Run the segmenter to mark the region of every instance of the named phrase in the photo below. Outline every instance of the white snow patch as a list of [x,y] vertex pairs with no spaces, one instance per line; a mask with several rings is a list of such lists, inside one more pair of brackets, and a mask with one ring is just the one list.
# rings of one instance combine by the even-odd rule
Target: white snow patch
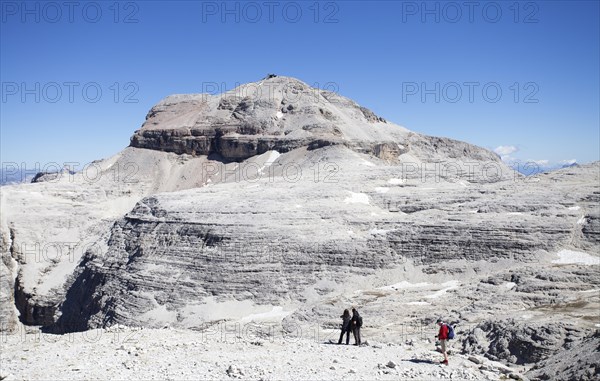
[[593,256],[587,253],[570,250],[562,249],[557,254],[559,259],[551,261],[552,263],[563,264],[572,264],[595,265],[600,265],[600,257]]
[[509,212],[505,214],[509,215],[521,215],[524,213],[520,212]]
[[595,324],[595,327],[600,327],[600,324]]
[[375,190],[375,192],[380,193],[387,193],[389,190],[389,188],[385,187],[376,187]]
[[468,213],[472,213],[475,214],[479,212],[479,210],[470,210],[472,211],[468,211]]
[[272,165],[277,158],[281,155],[278,151],[274,150],[270,151],[265,162],[265,165]]
[[371,231],[369,232],[374,235],[384,235],[390,231],[391,230],[379,229],[375,229],[377,228],[369,230]]
[[589,290],[584,290],[578,292],[584,293],[587,293],[600,292],[600,289],[593,289]]
[[252,314],[248,315],[239,320],[243,323],[248,323],[253,321],[262,320],[278,320],[282,319],[292,312],[284,311],[282,307],[277,306],[272,308],[272,310],[267,312]]
[[578,225],[582,225],[586,224],[586,221],[585,216],[582,216],[577,222]]
[[578,205],[575,206],[567,208],[570,210],[576,210],[574,211],[579,210],[582,208]]
[[448,291],[450,290],[458,287],[459,283],[458,281],[450,281],[442,284],[441,285],[446,287],[440,290],[439,290],[432,294],[425,296],[425,298],[431,298],[429,299],[437,298],[443,295]]
[[526,320],[529,319],[530,319],[534,316],[531,314],[525,314],[521,316],[521,318]]
[[503,284],[503,288],[504,287],[508,289],[511,289],[515,287],[516,285],[516,283],[512,282],[507,282]]
[[279,110],[276,114],[277,119],[281,119],[283,117],[283,113],[280,111]]
[[362,162],[363,165],[371,167],[375,167],[376,165],[373,163],[363,159]]
[[404,303],[407,305],[430,305],[430,303],[422,301],[416,301],[412,302]]
[[350,193],[350,197],[345,198],[344,201],[346,203],[360,203],[364,204],[369,205],[369,199],[367,195],[363,193],[357,193],[349,191],[347,192]]
[[404,184],[405,182],[405,180],[403,179],[393,178],[388,180],[388,183],[392,185],[397,185]]
[[273,150],[269,151],[268,151],[262,154],[266,156],[265,160],[262,166],[258,171],[258,175],[263,175],[262,174],[266,168],[270,167],[277,159],[281,154],[277,151]]
[[405,281],[403,281],[392,285],[390,285],[376,288],[382,290],[395,290],[409,288],[414,288],[425,287],[431,284],[426,282],[418,283],[412,283]]
[[159,322],[163,323],[168,322],[175,322],[177,315],[177,311],[169,311],[166,305],[157,305],[155,308],[142,314],[139,316],[140,320],[145,321],[153,322],[155,323]]

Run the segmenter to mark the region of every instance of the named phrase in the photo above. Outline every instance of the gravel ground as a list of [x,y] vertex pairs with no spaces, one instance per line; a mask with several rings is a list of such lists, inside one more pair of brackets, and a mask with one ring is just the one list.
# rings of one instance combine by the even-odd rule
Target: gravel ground
[[[304,379],[326,380],[391,380],[406,379],[429,380],[449,379],[456,380],[491,380],[504,379],[519,369],[509,369],[502,365],[482,358],[470,358],[456,354],[451,355],[449,366],[440,365],[441,354],[435,351],[434,343],[426,340],[404,344],[378,343],[372,342],[359,347],[333,344],[327,339],[288,337],[274,338],[254,335],[240,326],[241,329],[213,330],[203,332],[173,329],[140,329],[121,327],[61,335],[42,334],[31,331],[2,336],[1,377],[6,380],[21,379],[35,380],[62,379],[217,379],[284,380]],[[329,331],[328,336],[333,337],[338,333]]]

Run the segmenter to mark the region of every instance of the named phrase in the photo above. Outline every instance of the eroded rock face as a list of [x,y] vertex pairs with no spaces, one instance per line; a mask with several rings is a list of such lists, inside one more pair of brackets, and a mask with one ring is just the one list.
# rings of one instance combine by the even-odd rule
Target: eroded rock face
[[524,324],[514,320],[505,321],[487,321],[480,324],[468,334],[467,338],[462,342],[463,350],[467,353],[483,354],[491,360],[502,360],[509,363],[524,365],[535,364],[526,376],[536,380],[594,380],[600,375],[600,368],[597,362],[600,351],[600,337],[598,331],[588,336],[584,330],[568,322],[551,321]]
[[0,327],[16,328],[18,322],[34,325],[50,325],[55,323],[70,283],[65,283],[79,264],[85,251],[91,248],[100,251],[108,239],[112,224],[133,208],[142,197],[153,193],[201,186],[206,180],[203,169],[209,161],[204,156],[195,158],[156,151],[128,148],[118,154],[89,167],[91,171],[74,174],[60,172],[40,182],[2,187],[2,212],[0,216],[0,232],[2,255],[0,286]]
[[479,324],[462,343],[464,351],[468,353],[482,353],[494,361],[501,360],[516,364],[536,363],[556,353],[563,347],[569,348],[571,343],[582,341],[582,332],[576,328],[570,327],[564,323],[546,324],[528,324],[524,327],[519,321],[509,320],[507,321],[490,321]]
[[[359,165],[365,160],[348,149],[334,146],[300,154],[307,160],[301,168],[310,176],[291,182],[276,172],[270,178],[221,184],[146,198],[113,227],[106,254],[92,257],[79,271],[105,279],[91,290],[85,299],[97,300],[96,313],[83,316],[63,308],[62,320],[87,320],[88,327],[103,326],[109,316],[113,323],[154,326],[169,324],[193,327],[203,323],[202,309],[206,299],[221,301],[252,301],[262,305],[300,304],[308,302],[318,283],[329,282],[327,294],[334,292],[352,278],[372,275],[408,264],[422,266],[425,274],[434,274],[449,271],[453,274],[466,273],[483,261],[502,269],[508,262],[538,267],[548,253],[555,253],[570,243],[579,216],[589,205],[581,204],[577,210],[573,209],[574,202],[595,188],[591,183],[565,198],[559,185],[554,192],[536,183],[506,181],[485,185],[447,181],[424,183],[418,178],[391,186],[389,178],[395,167]],[[312,169],[324,155],[339,165],[339,174],[333,183],[314,181]],[[540,292],[535,283],[522,280],[515,288],[535,297],[543,308]],[[284,154],[269,165],[282,169],[289,158]],[[594,168],[577,169],[580,176],[588,176]],[[572,278],[566,285],[594,280]],[[460,261],[463,266],[452,269],[452,261]],[[550,176],[539,182],[554,182]],[[540,287],[547,288],[548,283],[539,283]]]
[[600,334],[597,330],[594,334],[557,351],[553,354],[535,365],[526,375],[532,379],[541,380],[573,380],[590,381],[600,378],[600,366],[597,359],[600,355]]

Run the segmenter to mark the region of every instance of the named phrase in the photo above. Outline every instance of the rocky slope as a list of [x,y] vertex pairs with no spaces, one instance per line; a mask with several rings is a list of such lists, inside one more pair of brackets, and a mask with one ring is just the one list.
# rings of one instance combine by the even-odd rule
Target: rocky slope
[[460,351],[526,367],[548,361],[555,367],[580,376],[592,368],[561,363],[561,352],[576,350],[578,342],[593,347],[600,322],[599,260],[600,220],[600,162],[525,178],[505,166],[493,152],[465,143],[417,134],[387,121],[340,95],[312,88],[293,78],[273,77],[215,96],[205,94],[170,96],[151,109],[142,128],[134,133],[129,148],[74,175],[40,176],[36,183],[2,187],[2,277],[0,285],[2,330],[14,330],[21,324],[43,326],[46,331],[61,333],[122,324],[158,328],[169,326],[202,331],[224,321],[245,324],[265,316],[275,319],[284,331],[312,332],[315,326],[335,330],[341,309],[358,304],[369,322],[366,334],[382,342],[403,342],[408,332],[429,326],[440,315],[461,322]]

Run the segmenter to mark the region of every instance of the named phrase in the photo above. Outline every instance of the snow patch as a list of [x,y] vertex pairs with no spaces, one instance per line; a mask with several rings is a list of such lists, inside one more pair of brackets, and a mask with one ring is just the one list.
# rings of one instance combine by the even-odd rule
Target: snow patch
[[582,208],[578,205],[576,206],[570,207],[567,209],[571,210],[575,210],[573,211],[579,210]]
[[511,289],[515,287],[516,285],[516,283],[512,282],[507,282],[502,285],[502,286],[510,290]]
[[404,179],[393,178],[388,180],[388,184],[394,185],[398,185],[406,183]]
[[169,311],[166,305],[157,305],[155,308],[140,315],[140,320],[150,322],[156,323],[160,323],[175,322],[177,315],[177,311]]
[[265,152],[262,156],[266,156],[265,160],[262,166],[258,171],[258,175],[263,175],[262,174],[266,168],[270,167],[277,159],[281,155],[278,151],[272,150],[273,151],[269,151]]
[[263,321],[266,320],[280,320],[284,318],[292,312],[284,311],[282,307],[277,306],[273,307],[271,311],[260,313],[251,314],[244,317],[239,321],[243,323],[247,323],[259,320]]
[[584,290],[578,291],[582,293],[587,293],[600,292],[600,289],[593,289],[589,290]]
[[281,154],[277,151],[276,150],[272,150],[267,152],[267,156],[265,161],[264,164],[265,166],[269,166],[273,164]]
[[369,230],[371,231],[369,232],[374,235],[384,235],[390,231],[391,230],[379,229],[375,229],[377,228]]
[[277,119],[281,119],[283,117],[283,113],[280,111],[279,110],[276,114]]
[[585,216],[582,216],[577,222],[578,225],[584,225],[586,222]]
[[412,302],[404,303],[407,305],[430,305],[430,303],[429,302],[419,301],[416,301]]
[[426,282],[418,283],[412,283],[405,281],[404,281],[391,285],[376,288],[379,290],[395,290],[409,288],[414,288],[425,287],[431,284]]
[[552,263],[561,264],[572,264],[595,265],[600,265],[600,257],[593,256],[587,253],[570,250],[562,249],[557,254],[560,259],[553,260]]
[[380,193],[387,193],[389,190],[389,188],[385,187],[376,187],[375,190],[375,192]]
[[369,199],[367,195],[363,193],[357,193],[349,191],[347,192],[350,193],[350,196],[344,199],[345,204],[346,203],[361,203],[367,205],[369,205]]
[[451,281],[441,284],[441,285],[446,287],[440,290],[439,290],[432,294],[425,296],[425,298],[427,298],[432,299],[437,298],[443,295],[448,291],[452,289],[454,289],[458,287],[459,283],[458,281]]

